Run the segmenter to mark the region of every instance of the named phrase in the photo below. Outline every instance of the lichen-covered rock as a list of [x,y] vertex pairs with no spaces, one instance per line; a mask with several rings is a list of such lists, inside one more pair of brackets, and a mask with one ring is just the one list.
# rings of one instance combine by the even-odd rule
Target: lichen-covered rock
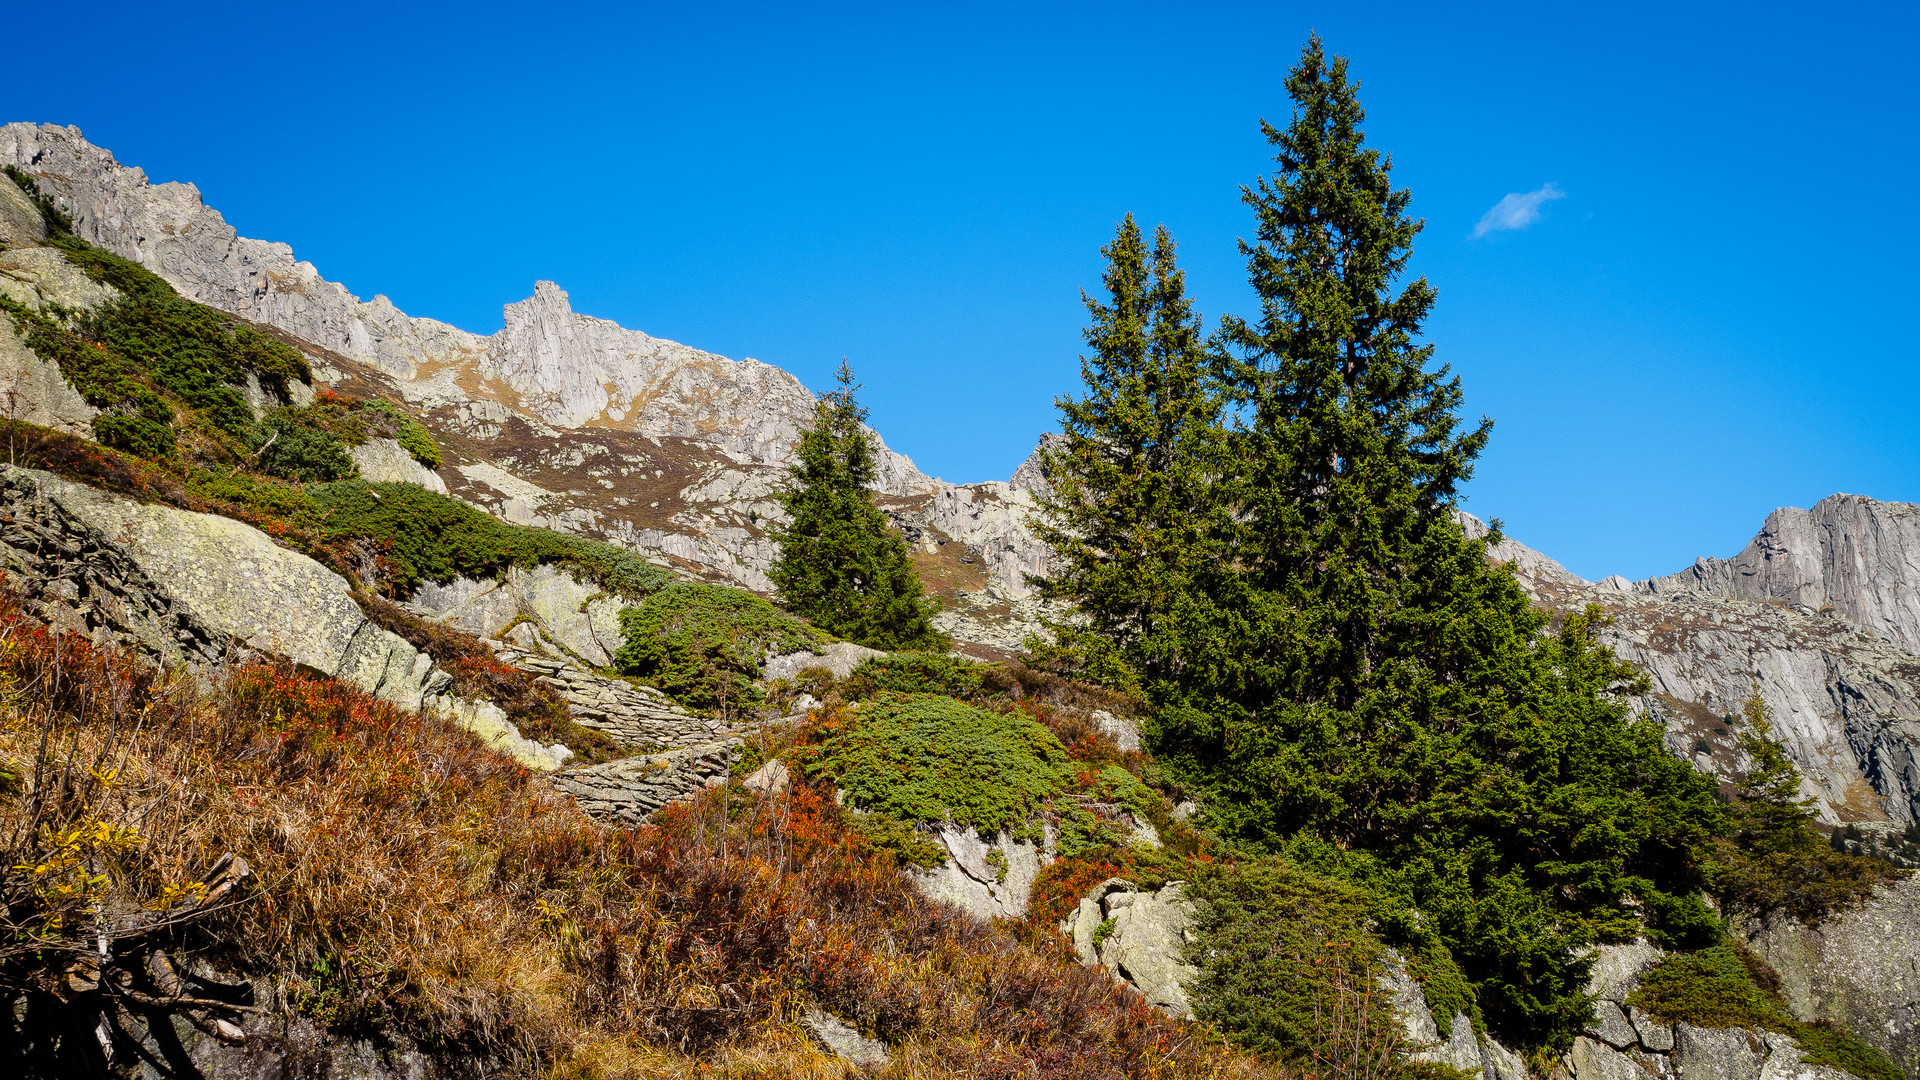
[[423,465],[402,447],[397,440],[389,438],[369,438],[361,444],[347,448],[347,454],[357,467],[362,479],[372,483],[409,483],[416,484],[440,494],[447,494],[446,482],[435,472]]
[[780,679],[792,679],[804,670],[817,667],[826,669],[837,679],[844,679],[864,660],[888,655],[883,651],[869,648],[848,642],[833,642],[816,651],[800,651],[782,654],[769,654],[763,665],[762,679],[769,682]]
[[0,250],[0,295],[33,310],[41,310],[50,305],[77,311],[90,310],[120,295],[113,288],[95,281],[70,262],[64,252],[50,246]]
[[802,1023],[821,1045],[843,1061],[858,1067],[884,1065],[889,1057],[885,1043],[864,1036],[855,1028],[829,1013],[816,1008],[808,1008],[802,1012]]
[[451,695],[445,695],[429,703],[429,707],[439,711],[482,739],[491,748],[537,770],[551,772],[562,768],[573,755],[572,750],[561,744],[545,745],[523,736],[504,711],[491,701],[462,699]]
[[[391,668],[389,642],[378,634],[362,634],[369,622],[351,597],[347,581],[310,558],[277,546],[265,533],[232,519],[140,502],[36,472],[39,487],[74,516],[115,541],[144,572],[205,623],[260,652],[287,658],[328,675],[374,673],[382,686]],[[418,696],[404,704],[419,707]]]
[[501,580],[457,578],[446,585],[423,582],[407,604],[414,612],[486,638],[498,638],[510,629],[525,624],[535,636],[523,640],[525,648],[549,654],[553,659],[606,667],[625,639],[618,618],[624,602],[593,585],[581,581],[561,566],[545,564],[530,568],[511,567]]
[[407,641],[369,621],[353,599],[346,580],[304,555],[278,547],[262,532],[237,521],[134,500],[37,471],[0,467],[0,536],[0,557],[28,586],[29,599],[40,606],[49,622],[102,640],[131,645],[165,661],[216,662],[240,648],[289,660],[341,680],[405,709],[438,708],[475,728],[499,749],[535,769],[552,770],[569,752],[525,740],[493,703],[460,700],[445,694],[453,679]]
[[1780,973],[1782,994],[1790,1012],[1803,1022],[1825,1017],[1847,1027],[1911,1075],[1920,1075],[1920,878],[1910,877],[1880,889],[1870,902],[1811,927],[1784,916],[1749,922],[1740,929],[1746,944]]
[[1104,964],[1116,977],[1137,989],[1150,1004],[1174,1015],[1189,1016],[1193,1013],[1187,987],[1199,971],[1185,959],[1195,905],[1185,897],[1183,882],[1172,882],[1155,891],[1142,890],[1123,879],[1115,878],[1101,884],[1083,898],[1062,929],[1073,939],[1076,954],[1083,964]]
[[218,664],[233,658],[237,643],[228,635],[206,624],[97,528],[76,517],[41,489],[45,475],[0,465],[0,570],[6,574],[8,587],[21,594],[30,613],[48,625],[86,637],[96,645],[125,648],[165,664]]
[[1052,861],[1052,837],[1050,828],[1043,829],[1040,841],[1016,839],[1004,831],[987,840],[975,828],[947,823],[936,828],[933,836],[949,856],[941,865],[930,869],[914,868],[908,874],[925,896],[955,905],[980,919],[1015,918],[1025,915],[1033,885],[1043,867]]
[[1566,1060],[1567,1069],[1576,1080],[1660,1080],[1666,1073],[1646,1059],[1632,1053],[1624,1053],[1600,1040],[1585,1036],[1576,1038]]
[[[1676,1027],[1673,1057],[1680,1080],[1758,1080],[1769,1051],[1764,1033],[1742,1028],[1713,1029],[1679,1023]],[[1576,1080],[1586,1079],[1576,1075]]]

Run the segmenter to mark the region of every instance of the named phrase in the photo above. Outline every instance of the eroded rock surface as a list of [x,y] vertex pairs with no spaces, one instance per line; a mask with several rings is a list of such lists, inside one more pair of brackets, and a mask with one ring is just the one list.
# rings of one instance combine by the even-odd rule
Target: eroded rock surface
[[686,747],[665,753],[635,756],[601,764],[564,769],[550,778],[555,787],[573,797],[584,812],[599,819],[639,825],[662,806],[725,782],[731,765],[741,753],[742,739],[731,738],[704,745]]
[[1747,945],[1779,972],[1786,1005],[1797,1020],[1831,1019],[1851,1029],[1911,1075],[1920,1075],[1920,878],[1910,877],[1879,890],[1871,902],[1812,927],[1786,917],[1750,922],[1740,930]]
[[1053,859],[1053,837],[1050,827],[1043,827],[1040,839],[1017,839],[1003,830],[989,839],[971,827],[948,823],[935,827],[934,838],[949,855],[945,862],[931,869],[912,868],[908,873],[924,895],[955,905],[982,919],[1013,918],[1025,915],[1038,872]]
[[1175,1015],[1190,1016],[1192,1012],[1187,986],[1199,972],[1186,958],[1194,907],[1184,894],[1184,882],[1171,882],[1155,891],[1142,890],[1123,879],[1113,878],[1091,890],[1061,928],[1072,939],[1077,956],[1084,965],[1103,965],[1142,994],[1149,1004]]

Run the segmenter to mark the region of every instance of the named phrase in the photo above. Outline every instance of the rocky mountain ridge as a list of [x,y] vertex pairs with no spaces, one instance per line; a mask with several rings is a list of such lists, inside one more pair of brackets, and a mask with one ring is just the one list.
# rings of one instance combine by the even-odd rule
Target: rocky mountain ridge
[[[241,237],[188,183],[154,184],[70,127],[16,123],[0,126],[0,162],[22,169],[72,217],[77,236],[159,273],[185,297],[268,329],[306,353],[318,382],[404,401],[452,453],[439,473],[449,492],[509,520],[612,540],[690,572],[766,591],[774,549],[764,536],[782,513],[774,500],[800,429],[811,420],[815,398],[790,374],[756,360],[731,360],[574,312],[564,291],[552,282],[537,282],[532,298],[506,306],[503,330],[486,338],[434,320],[407,316],[382,295],[364,302],[295,257],[289,245]],[[1002,483],[955,485],[930,478],[882,443],[879,493],[896,498],[895,517],[924,534],[919,559],[949,609],[946,622],[957,637],[999,649],[1017,645],[1026,628],[1003,629],[1010,607],[1031,597],[1024,575],[1043,566],[1044,554],[1025,531],[1022,489]]]

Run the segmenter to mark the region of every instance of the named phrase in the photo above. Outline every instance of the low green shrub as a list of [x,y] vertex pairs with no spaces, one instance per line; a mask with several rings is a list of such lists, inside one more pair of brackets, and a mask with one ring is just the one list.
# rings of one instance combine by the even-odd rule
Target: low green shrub
[[423,466],[437,469],[443,459],[429,432],[418,420],[388,400],[354,398],[322,389],[310,405],[279,411],[292,422],[332,436],[344,445],[357,446],[372,438],[392,438]]
[[984,665],[939,653],[906,651],[866,659],[853,669],[845,683],[846,696],[853,699],[867,698],[879,693],[914,694],[928,693],[968,699],[981,692]]
[[358,477],[358,470],[339,439],[329,432],[301,424],[290,410],[277,410],[259,424],[258,445],[254,458],[255,468],[267,475],[299,482],[333,482]]
[[609,592],[636,601],[671,582],[674,576],[630,551],[605,542],[502,522],[467,504],[412,484],[345,482],[313,485],[307,490],[317,509],[317,527],[329,536],[373,539],[386,545],[391,586],[397,595],[406,596],[422,581],[445,583],[457,577],[489,577],[514,566],[529,567],[547,562],[564,565]]
[[860,708],[849,727],[827,738],[807,768],[811,775],[835,781],[855,806],[913,821],[952,821],[989,834],[1018,825],[1066,787],[1071,778],[1064,749],[1047,729],[1021,712],[987,712],[946,697],[920,695],[871,703]]
[[[1201,971],[1192,986],[1196,1014],[1247,1047],[1304,1066],[1318,1065],[1334,1014],[1339,1013],[1351,1043],[1346,1052],[1371,1059],[1392,1058],[1400,1038],[1389,1000],[1373,1001],[1364,994],[1382,975],[1383,946],[1371,929],[1376,904],[1370,895],[1347,883],[1313,874],[1283,860],[1264,859],[1233,864],[1201,865],[1187,889],[1197,908],[1187,956]],[[1335,1068],[1332,1075],[1352,1075]]]
[[912,823],[885,813],[869,812],[856,812],[848,816],[848,823],[871,848],[892,853],[901,865],[922,868],[932,868],[941,865],[947,857],[946,850],[922,832]]
[[728,709],[759,700],[761,692],[754,683],[769,649],[788,653],[824,644],[825,636],[750,592],[712,584],[677,581],[620,613],[625,642],[613,661],[622,672],[648,681],[693,707]]
[[1670,956],[1646,973],[1627,1003],[1662,1020],[1710,1028],[1748,1027],[1770,1028],[1782,1018],[1757,984],[1746,960],[1730,946],[1721,944],[1694,952]]

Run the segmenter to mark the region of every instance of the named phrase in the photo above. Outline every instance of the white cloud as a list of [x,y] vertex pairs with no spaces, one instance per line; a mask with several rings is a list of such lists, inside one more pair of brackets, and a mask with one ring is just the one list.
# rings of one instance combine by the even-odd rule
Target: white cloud
[[1484,214],[1472,232],[1472,238],[1482,238],[1491,232],[1522,229],[1536,222],[1540,216],[1540,205],[1545,202],[1564,198],[1566,193],[1557,188],[1553,183],[1548,183],[1533,192],[1508,194]]

